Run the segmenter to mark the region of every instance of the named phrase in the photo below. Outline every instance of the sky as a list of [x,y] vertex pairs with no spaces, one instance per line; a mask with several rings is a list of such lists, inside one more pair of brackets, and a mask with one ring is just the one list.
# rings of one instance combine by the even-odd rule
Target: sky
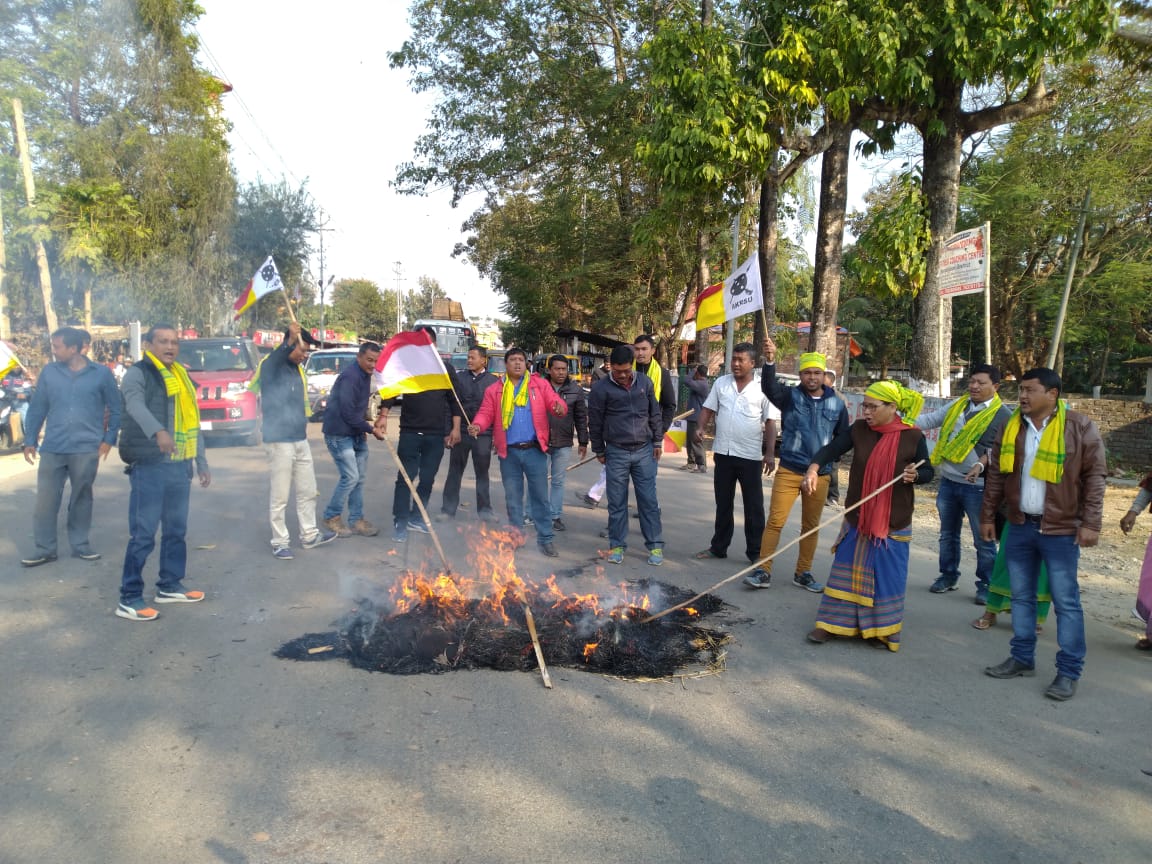
[[[501,299],[475,269],[450,255],[455,245],[465,239],[460,226],[482,202],[475,196],[453,209],[446,189],[425,197],[401,195],[391,187],[398,165],[412,158],[415,139],[424,132],[431,96],[409,92],[406,71],[388,68],[387,53],[399,48],[408,34],[407,1],[389,0],[374,5],[355,0],[327,0],[321,3],[286,0],[273,4],[221,0],[199,0],[205,13],[197,23],[203,66],[235,88],[222,100],[233,129],[228,137],[239,182],[287,180],[294,187],[305,181],[331,230],[324,232],[324,278],[368,278],[383,288],[396,288],[395,262],[400,262],[402,290],[414,290],[419,276],[435,278],[450,297],[461,302],[468,316],[498,316]],[[312,256],[313,277],[320,279],[319,256]]]
[[[274,5],[233,0],[199,0],[205,12],[197,24],[203,65],[235,88],[222,99],[232,130],[229,137],[239,181],[287,179],[294,187],[305,181],[330,230],[324,233],[324,278],[368,278],[383,288],[395,288],[398,261],[403,291],[414,290],[419,276],[435,278],[451,299],[461,301],[468,316],[499,316],[502,299],[472,267],[451,256],[454,246],[466,238],[460,226],[483,202],[478,194],[452,209],[447,189],[424,196],[399,195],[390,185],[400,164],[412,159],[414,142],[425,130],[433,95],[410,92],[406,71],[389,69],[386,54],[399,48],[409,33],[406,0],[368,4],[360,0],[327,0],[321,3],[284,0]],[[849,182],[849,209],[859,206],[881,163],[866,166],[853,159]],[[320,279],[319,255],[312,256],[313,277]],[[805,245],[812,260],[815,238],[810,232]],[[819,182],[819,162],[815,159],[810,167]]]

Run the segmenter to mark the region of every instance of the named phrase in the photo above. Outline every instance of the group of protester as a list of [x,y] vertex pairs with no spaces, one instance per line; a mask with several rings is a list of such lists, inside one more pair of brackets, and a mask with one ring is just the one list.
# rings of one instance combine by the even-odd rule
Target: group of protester
[[[975,600],[987,610],[973,625],[986,630],[1010,606],[1013,630],[1009,659],[984,671],[997,679],[1034,675],[1037,622],[1051,601],[1057,618],[1057,677],[1044,693],[1052,699],[1071,699],[1082,672],[1086,649],[1077,575],[1079,549],[1097,544],[1102,525],[1105,466],[1103,442],[1094,424],[1062,400],[1058,374],[1039,367],[1021,375],[1017,411],[1002,405],[996,367],[973,367],[966,396],[936,411],[922,414],[923,397],[893,381],[876,381],[864,392],[860,419],[853,424],[818,352],[799,357],[799,386],[788,387],[776,376],[776,345],[768,338],[757,387],[755,346],[735,345],[730,371],[709,386],[698,368],[690,384],[688,469],[705,472],[704,429],[713,423],[714,532],[698,559],[725,558],[735,530],[734,497],[739,486],[744,510],[745,555],[756,567],[744,580],[751,589],[768,588],[783,525],[799,496],[802,526],[793,585],[822,595],[810,642],[857,636],[877,646],[898,651],[903,623],[915,485],[939,475],[939,576],[929,590],[940,595],[959,587],[962,520],[968,521],[977,558]],[[450,464],[437,520],[452,520],[459,514],[461,479],[470,459],[476,478],[476,518],[496,522],[488,476],[493,450],[499,461],[509,533],[533,526],[541,553],[556,557],[555,534],[563,530],[564,475],[574,456],[591,452],[600,463],[608,507],[608,562],[623,563],[629,531],[628,488],[631,484],[650,566],[664,563],[664,545],[655,474],[677,404],[671,375],[654,360],[652,338],[646,335],[614,349],[588,394],[569,378],[566,357],[550,357],[543,375],[531,375],[524,350],[508,349],[503,379],[488,373],[486,350],[474,345],[451,387],[406,394],[401,413],[392,511],[394,543],[431,528],[425,517],[445,450]],[[178,358],[179,340],[175,328],[159,324],[144,334],[144,358],[127,368],[119,389],[109,368],[87,359],[82,331],[63,327],[50,337],[54,362],[44,368],[29,413],[25,459],[40,459],[33,533],[37,551],[21,563],[30,568],[57,560],[56,523],[65,481],[71,485],[67,524],[71,553],[89,561],[101,557],[90,545],[92,489],[99,461],[117,444],[130,479],[128,539],[117,616],[152,621],[159,613],[144,598],[143,568],[162,529],[155,603],[198,603],[205,595],[184,585],[190,480],[211,483],[193,384]],[[303,365],[314,339],[294,323],[280,346],[263,361],[251,386],[262,391],[264,440],[269,468],[272,555],[282,560],[294,557],[285,516],[293,485],[300,544],[306,550],[352,535],[375,536],[379,530],[363,517],[369,434],[383,441],[394,400],[371,410],[380,344],[366,342],[332,387],[322,427],[325,442],[340,478],[318,523],[315,473],[306,433],[309,408]],[[853,452],[834,560],[825,587],[811,573],[820,523],[836,461]],[[1135,612],[1149,628],[1136,647],[1152,651],[1152,539]],[[1120,526],[1127,533],[1152,501],[1152,473]],[[774,473],[766,516],[762,476]],[[922,430],[941,430],[931,454]],[[595,487],[580,498],[593,506]],[[779,467],[774,451],[780,424]]]

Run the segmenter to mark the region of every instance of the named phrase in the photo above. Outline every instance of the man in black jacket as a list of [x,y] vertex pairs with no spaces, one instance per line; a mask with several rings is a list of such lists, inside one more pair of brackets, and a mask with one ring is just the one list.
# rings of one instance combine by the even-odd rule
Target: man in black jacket
[[337,533],[330,529],[318,530],[316,523],[316,482],[311,451],[307,438],[307,422],[310,410],[302,364],[308,356],[308,346],[317,343],[296,321],[288,327],[283,343],[262,361],[256,376],[249,388],[262,393],[262,429],[270,476],[270,496],[269,511],[272,530],[272,555],[279,560],[289,560],[293,558],[285,515],[291,484],[296,484],[296,510],[302,548],[311,549],[335,540]]
[[[368,458],[367,435],[371,434],[380,441],[385,437],[380,418],[374,423],[366,419],[371,392],[371,377],[381,350],[379,343],[363,342],[359,348],[356,364],[346,367],[338,376],[330,392],[322,427],[326,445],[338,468],[340,479],[323,514],[325,528],[345,538],[355,533],[365,536],[375,536],[379,530],[363,517],[363,492]],[[348,523],[343,522],[345,507],[348,512]]]
[[117,616],[134,621],[150,621],[158,617],[158,612],[143,600],[143,566],[154,547],[157,527],[163,529],[155,603],[194,603],[204,600],[204,591],[187,589],[183,584],[186,571],[186,534],[193,467],[203,488],[212,481],[200,432],[195,386],[177,359],[180,339],[172,325],[154,325],[143,337],[144,356],[127,371],[121,386],[124,406],[118,450],[130,479],[129,520],[130,537],[125,555]]
[[[443,491],[441,514],[438,519],[450,519],[455,517],[459,504],[461,481],[470,456],[473,462],[476,489],[477,517],[484,521],[495,521],[496,516],[491,504],[489,472],[492,452],[492,434],[490,430],[475,438],[463,430],[461,439],[450,451],[449,470]],[[469,422],[479,410],[484,391],[499,379],[487,370],[488,360],[487,348],[474,344],[468,351],[466,368],[455,373],[453,384]]]
[[583,389],[569,378],[568,359],[562,355],[552,355],[548,362],[548,378],[557,395],[565,401],[568,410],[564,416],[549,415],[550,428],[548,456],[551,475],[549,500],[553,530],[562,531],[567,529],[562,520],[564,491],[567,466],[571,463],[574,440],[579,444],[578,452],[580,460],[584,458],[587,452],[589,436],[588,431],[587,405]]
[[[403,396],[397,452],[397,457],[416,486],[416,490],[426,509],[445,449],[451,449],[461,441],[460,410],[451,390],[441,389],[407,394]],[[429,531],[402,475],[397,471],[393,504],[393,542],[406,542],[409,530],[427,534]],[[381,428],[386,431],[387,416],[398,400],[391,399],[383,401],[380,414]],[[432,327],[415,328],[428,331],[435,343],[436,334]]]

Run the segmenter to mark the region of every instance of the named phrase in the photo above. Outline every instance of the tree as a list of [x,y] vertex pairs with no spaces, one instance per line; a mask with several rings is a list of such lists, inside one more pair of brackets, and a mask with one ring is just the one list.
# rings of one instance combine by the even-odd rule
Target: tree
[[396,292],[382,292],[376,283],[367,279],[343,279],[337,281],[333,287],[331,306],[328,319],[329,325],[334,328],[344,328],[355,331],[362,340],[369,339],[384,342],[389,334],[395,334],[396,310]]
[[449,296],[441,287],[437,279],[424,275],[417,278],[418,291],[409,294],[404,303],[407,317],[413,321],[421,319],[435,317],[433,313],[435,299],[445,299]]

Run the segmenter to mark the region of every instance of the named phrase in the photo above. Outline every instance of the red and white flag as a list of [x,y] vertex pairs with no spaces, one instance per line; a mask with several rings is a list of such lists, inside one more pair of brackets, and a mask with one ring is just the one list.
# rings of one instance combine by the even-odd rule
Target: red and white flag
[[452,382],[431,336],[427,331],[420,330],[413,332],[401,332],[392,337],[384,347],[377,361],[375,382],[381,397],[387,399],[402,394],[452,388]]

